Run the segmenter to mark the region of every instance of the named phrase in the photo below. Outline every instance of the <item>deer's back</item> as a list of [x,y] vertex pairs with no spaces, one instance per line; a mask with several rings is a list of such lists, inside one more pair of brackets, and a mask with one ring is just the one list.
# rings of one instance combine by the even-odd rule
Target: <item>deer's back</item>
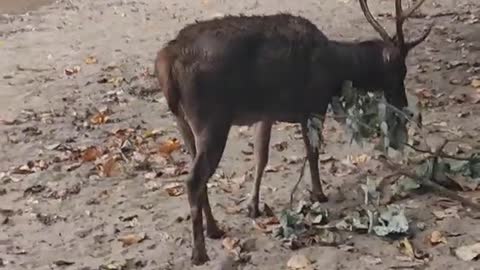
[[175,52],[176,58],[173,68],[184,107],[200,112],[220,106],[222,111],[228,110],[239,122],[250,122],[264,118],[274,118],[278,120],[290,120],[292,114],[300,114],[306,111],[323,110],[319,105],[323,99],[328,99],[327,93],[315,87],[328,79],[322,77],[318,71],[319,67],[313,61],[315,53],[323,48],[327,49],[328,40],[318,28],[304,18],[281,14],[282,15],[242,17],[244,16],[234,16],[202,22],[190,25],[181,30],[176,38],[169,46]]

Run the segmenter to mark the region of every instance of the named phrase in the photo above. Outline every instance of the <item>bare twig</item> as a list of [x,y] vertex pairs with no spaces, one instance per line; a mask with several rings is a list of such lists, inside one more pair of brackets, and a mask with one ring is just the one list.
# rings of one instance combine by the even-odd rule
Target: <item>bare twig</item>
[[[465,11],[467,12],[440,12],[432,14],[419,13],[410,15],[410,18],[418,19],[427,18],[435,18],[452,16],[469,15],[472,13],[469,11]],[[389,12],[385,12],[387,13],[380,13],[379,12],[378,17],[384,17],[388,19],[394,19],[394,16]]]
[[290,208],[292,208],[294,199],[294,195],[297,189],[299,184],[303,178],[305,170],[307,160],[306,156],[303,161],[302,166],[300,170],[300,174],[298,179],[293,188],[290,194],[290,200],[289,204]]
[[[472,158],[464,157],[459,157],[447,154],[443,152],[439,154],[440,159],[441,158],[445,158],[462,161],[470,161],[471,159]],[[434,155],[433,151],[420,149],[410,144],[406,143],[404,145],[408,147],[417,152],[427,154]]]
[[39,72],[43,72],[53,70],[53,68],[39,68],[25,67],[18,65],[16,67],[18,71],[24,71]]
[[[480,211],[480,205],[466,198],[461,196],[455,192],[448,189],[436,183],[430,179],[420,177],[408,169],[402,168],[402,166],[393,162],[386,156],[382,156],[382,162],[389,168],[399,174],[403,175],[412,179],[422,186],[426,187],[440,194],[441,195],[460,202],[465,206],[469,207],[478,211]],[[439,156],[448,142],[446,139],[436,150],[433,157],[434,164],[433,165],[435,169],[435,167]],[[433,178],[433,175],[429,176]]]
[[465,206],[471,207],[473,209],[480,211],[480,205],[466,198],[461,196],[455,192],[448,189],[428,179],[421,178],[414,174],[408,171],[401,171],[400,173],[405,176],[412,178],[420,184],[435,191],[440,194],[451,199],[452,199],[456,200],[460,202]]

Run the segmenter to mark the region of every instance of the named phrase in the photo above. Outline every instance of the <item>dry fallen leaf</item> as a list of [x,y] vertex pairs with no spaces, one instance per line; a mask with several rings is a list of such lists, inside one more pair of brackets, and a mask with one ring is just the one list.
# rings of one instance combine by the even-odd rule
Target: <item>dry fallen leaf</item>
[[478,189],[479,184],[474,181],[471,180],[471,178],[461,175],[447,174],[445,175],[451,180],[461,187],[463,191],[474,191]]
[[185,188],[183,184],[181,183],[172,183],[165,186],[164,189],[168,194],[169,196],[176,197],[184,194],[185,192]]
[[236,206],[229,206],[225,208],[225,212],[228,214],[236,214],[240,213],[243,209],[243,207],[239,205],[234,205]]
[[258,230],[264,233],[271,233],[275,228],[279,226],[280,222],[279,222],[278,218],[274,217],[268,217],[268,218],[252,220],[253,224],[254,227]]
[[476,93],[474,94],[470,94],[469,96],[469,100],[472,104],[476,104],[480,103],[480,93]]
[[82,161],[87,162],[94,161],[101,156],[102,153],[101,152],[96,146],[91,146],[84,150],[82,156]]
[[288,269],[295,270],[312,270],[314,269],[311,262],[310,261],[306,256],[299,254],[295,255],[294,255],[288,260],[287,265]]
[[89,56],[85,58],[85,61],[84,59],[85,64],[96,64],[98,62],[96,58],[93,56]]
[[432,211],[432,212],[436,218],[440,220],[446,218],[454,218],[458,219],[460,218],[458,214],[458,208],[457,206],[453,206],[443,210],[436,210]]
[[365,154],[360,154],[362,155],[354,156],[350,156],[350,160],[353,165],[360,165],[365,163],[370,160],[370,156],[369,156]]
[[471,82],[471,86],[475,88],[480,88],[480,79],[473,79]]
[[34,173],[34,170],[27,165],[25,164],[26,165],[22,165],[16,168],[11,172],[14,174],[29,174]]
[[399,242],[399,249],[402,254],[409,257],[413,259],[415,258],[415,252],[413,246],[407,238],[405,238]]
[[434,95],[432,90],[430,89],[423,88],[415,90],[415,94],[418,98],[429,99],[433,97]]
[[107,82],[113,84],[114,87],[117,87],[121,85],[124,80],[124,78],[122,77],[115,77],[108,79]]
[[65,68],[64,73],[66,74],[64,75],[70,76],[75,74],[79,72],[80,71],[80,67],[78,66],[76,66],[72,68]]
[[117,161],[116,157],[109,157],[106,162],[102,164],[99,164],[98,167],[97,167],[102,174],[103,176],[108,177],[117,176],[120,174],[121,170],[120,164]]
[[157,129],[153,129],[155,130],[150,130],[145,132],[143,136],[144,138],[148,138],[152,137],[155,138],[157,136],[161,135],[163,132],[163,130]]
[[144,178],[148,180],[151,180],[158,177],[162,175],[161,171],[160,173],[154,172],[149,172],[144,174]]
[[123,247],[124,247],[139,243],[145,240],[146,239],[146,235],[145,233],[141,233],[139,234],[130,234],[123,236],[118,239],[121,243],[122,241]]
[[476,244],[466,246],[462,246],[456,249],[455,251],[455,255],[459,258],[464,261],[471,261],[479,257],[480,253],[480,243],[476,243]]
[[237,238],[236,238],[227,237],[222,240],[222,244],[225,249],[230,252],[236,252],[234,251],[238,248],[236,247],[240,247],[240,240]]
[[168,155],[168,156],[175,151],[179,149],[180,149],[181,145],[179,140],[175,138],[172,138],[161,144],[159,148],[159,151],[161,154]]
[[90,117],[90,122],[95,125],[98,125],[107,123],[109,119],[109,117],[106,112],[100,112],[96,114],[91,118]]
[[441,232],[437,231],[433,231],[428,237],[430,244],[435,245],[442,243],[447,244],[447,240],[446,239],[442,234]]

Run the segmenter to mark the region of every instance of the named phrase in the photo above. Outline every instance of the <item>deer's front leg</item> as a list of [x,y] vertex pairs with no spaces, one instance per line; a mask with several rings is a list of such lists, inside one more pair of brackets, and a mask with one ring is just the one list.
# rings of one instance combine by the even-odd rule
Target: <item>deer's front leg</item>
[[[307,157],[309,164],[311,179],[312,188],[311,199],[313,201],[323,202],[327,202],[328,200],[323,191],[320,179],[319,168],[318,164],[319,156],[319,148],[313,146],[308,134],[309,132],[309,128],[307,124],[307,121],[303,121],[301,125],[302,132],[302,136],[305,144],[306,149]],[[321,138],[320,134],[317,135]]]

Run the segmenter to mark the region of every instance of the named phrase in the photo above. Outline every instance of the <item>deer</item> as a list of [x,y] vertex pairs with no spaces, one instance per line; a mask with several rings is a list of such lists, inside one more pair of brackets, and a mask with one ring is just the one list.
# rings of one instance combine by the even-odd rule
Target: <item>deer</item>
[[205,214],[207,238],[219,239],[225,234],[214,218],[208,197],[207,182],[214,173],[222,157],[231,126],[256,125],[254,146],[255,178],[248,209],[250,218],[258,215],[259,188],[268,159],[272,124],[277,121],[300,124],[311,176],[311,199],[320,203],[328,200],[322,189],[318,167],[319,151],[313,147],[308,135],[307,121],[311,115],[325,115],[332,98],[340,95],[341,87],[345,81],[351,81],[355,88],[370,89],[383,92],[388,103],[403,111],[408,105],[404,82],[407,71],[405,60],[410,50],[425,40],[431,31],[433,24],[417,39],[406,42],[403,32],[403,23],[425,0],[420,0],[404,12],[401,0],[395,0],[396,20],[396,35],[391,37],[370,12],[366,0],[358,0],[364,16],[381,38],[363,41],[332,41],[310,21],[303,17],[285,13],[266,15],[229,15],[188,24],[180,30],[175,38],[169,41],[158,51],[154,64],[157,80],[192,160],[190,171],[185,181],[191,217],[192,241],[191,263],[200,266],[210,260],[206,251],[203,218]]

